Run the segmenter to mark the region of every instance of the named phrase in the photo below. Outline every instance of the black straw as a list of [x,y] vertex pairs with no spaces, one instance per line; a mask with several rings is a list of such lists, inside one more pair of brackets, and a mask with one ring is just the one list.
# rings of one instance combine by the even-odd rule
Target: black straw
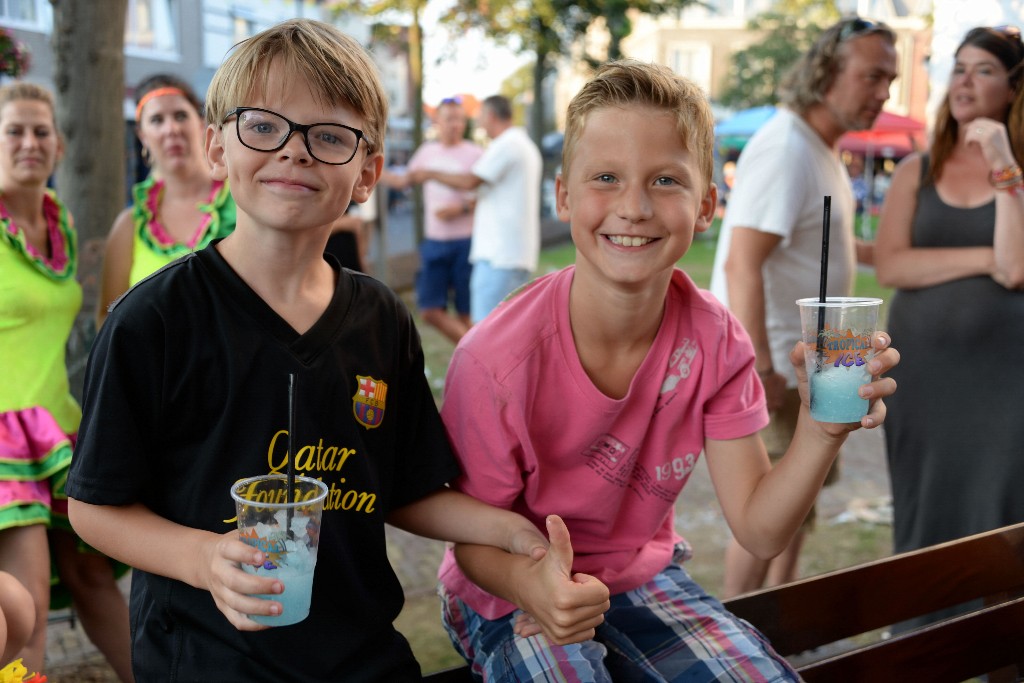
[[[295,391],[296,379],[294,373],[289,373],[288,400],[288,435],[287,486],[286,501],[290,501],[295,489],[295,474],[293,465],[295,458]],[[289,539],[294,538],[291,526],[294,509],[289,505],[286,512],[287,528],[286,532]]]
[[[826,303],[827,280],[829,245],[831,196],[825,195],[824,200],[824,205],[820,272],[819,301],[822,305]],[[825,313],[825,306],[821,305],[818,310],[817,333],[817,342],[819,359],[824,352],[825,342],[824,335]]]

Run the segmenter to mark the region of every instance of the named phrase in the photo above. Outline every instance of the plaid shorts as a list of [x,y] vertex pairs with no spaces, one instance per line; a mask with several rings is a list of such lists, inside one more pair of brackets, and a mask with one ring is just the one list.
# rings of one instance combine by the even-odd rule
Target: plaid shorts
[[566,683],[664,681],[708,681],[753,682],[800,681],[800,677],[752,625],[728,612],[721,602],[701,589],[681,565],[683,548],[679,549],[673,563],[643,586],[611,597],[611,605],[593,640],[566,646],[553,645],[544,635],[521,638],[512,633],[516,612],[495,620],[487,620],[441,586],[442,619],[455,648],[468,661],[475,677],[489,682],[544,681]]

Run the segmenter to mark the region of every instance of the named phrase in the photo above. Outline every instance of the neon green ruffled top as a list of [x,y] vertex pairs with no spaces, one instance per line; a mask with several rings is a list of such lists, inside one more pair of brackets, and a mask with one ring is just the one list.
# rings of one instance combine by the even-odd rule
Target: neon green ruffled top
[[133,213],[134,231],[132,267],[129,276],[129,284],[133,285],[162,267],[189,253],[205,248],[212,240],[226,236],[235,229],[236,208],[227,184],[222,181],[214,181],[208,201],[199,207],[204,214],[204,219],[187,243],[176,242],[157,218],[165,182],[151,176],[133,187]]
[[52,191],[47,190],[42,203],[52,251],[49,257],[39,253],[28,242],[23,231],[14,224],[0,198],[0,356],[3,370],[0,379],[0,412],[40,407],[49,412],[67,434],[76,433],[81,417],[80,407],[70,394],[65,359],[65,344],[82,302],[82,290],[75,278],[77,258],[77,239],[69,212]]

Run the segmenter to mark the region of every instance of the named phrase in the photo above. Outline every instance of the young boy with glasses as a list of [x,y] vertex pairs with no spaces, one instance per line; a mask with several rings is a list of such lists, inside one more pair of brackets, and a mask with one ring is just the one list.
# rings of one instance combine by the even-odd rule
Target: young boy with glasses
[[[883,332],[872,341],[877,353],[868,365],[876,380],[860,390],[873,406],[859,424],[823,424],[810,419],[802,348],[797,344],[789,358],[799,376],[803,398],[796,438],[774,470],[757,433],[768,419],[749,337],[727,310],[676,266],[697,233],[709,228],[718,202],[712,175],[713,116],[702,90],[665,67],[624,60],[603,66],[569,104],[561,176],[556,180],[557,215],[569,223],[576,250],[575,265],[530,283],[469,332],[455,351],[448,374],[442,416],[465,473],[453,486],[492,504],[521,512],[540,526],[550,514],[561,514],[572,535],[574,553],[555,545],[539,562],[481,546],[456,545],[439,570],[445,622],[454,643],[484,680],[632,681],[799,680],[797,675],[751,626],[735,617],[690,578],[683,565],[691,550],[675,528],[673,509],[702,451],[728,523],[745,546],[763,558],[781,551],[806,514],[837,451],[851,430],[881,424],[885,410],[880,399],[896,389],[892,379],[876,379],[899,359]],[[588,599],[595,583],[611,590],[610,609],[596,616]]]
[[[73,526],[90,544],[135,567],[131,602],[134,676],[139,680],[419,681],[420,671],[406,640],[391,626],[403,603],[403,591],[386,557],[385,522],[430,537],[499,545],[513,552],[541,553],[547,540],[523,517],[485,505],[444,487],[458,472],[423,372],[423,355],[412,319],[400,300],[384,285],[323,258],[331,225],[351,201],[365,202],[381,171],[387,104],[372,61],[358,44],[324,23],[294,19],[241,42],[217,72],[208,91],[206,149],[215,179],[229,180],[238,208],[235,233],[170,265],[134,287],[115,304],[96,341],[87,371],[83,420],[68,486]],[[290,589],[279,580],[246,574],[240,564],[261,565],[265,554],[239,540],[229,487],[244,477],[290,469],[321,480],[328,486],[310,615],[298,624],[266,630],[247,615],[279,615],[282,604],[270,598]],[[289,421],[289,378],[296,377],[294,426]]]

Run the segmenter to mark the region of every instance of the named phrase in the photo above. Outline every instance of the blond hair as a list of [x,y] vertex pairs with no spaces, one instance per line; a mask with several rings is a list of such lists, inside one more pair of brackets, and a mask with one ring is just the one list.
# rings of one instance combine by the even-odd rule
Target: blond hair
[[0,87],[0,109],[12,102],[19,101],[37,101],[46,104],[53,115],[54,130],[56,128],[55,101],[50,91],[39,85],[33,83],[17,81]]
[[[707,97],[698,86],[661,65],[626,59],[604,64],[572,100],[568,107],[562,154],[562,175],[567,176],[588,116],[592,112],[601,108],[633,105],[653,107],[674,114],[676,118],[676,128],[686,150],[693,155],[701,172],[706,189],[712,182],[714,119]],[[622,144],[630,144],[624,137]]]
[[369,155],[382,150],[387,126],[388,104],[374,63],[361,45],[331,25],[310,19],[294,19],[280,23],[237,44],[212,79],[206,96],[206,118],[208,123],[220,126],[229,110],[243,105],[258,92],[266,97],[271,63],[277,61],[286,75],[286,83],[302,78],[322,104],[344,104],[352,108],[364,121],[364,138]]

